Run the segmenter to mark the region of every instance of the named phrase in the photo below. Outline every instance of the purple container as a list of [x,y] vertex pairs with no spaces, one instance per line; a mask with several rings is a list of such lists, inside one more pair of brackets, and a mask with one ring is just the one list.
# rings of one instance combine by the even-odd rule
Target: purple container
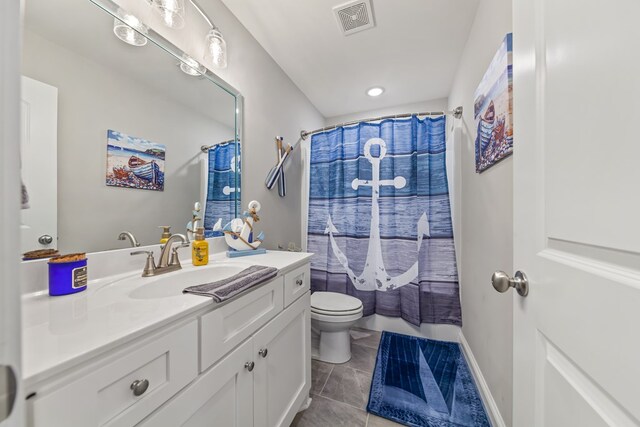
[[87,286],[87,259],[62,263],[48,263],[49,271],[49,296],[57,296],[66,295],[84,291]]

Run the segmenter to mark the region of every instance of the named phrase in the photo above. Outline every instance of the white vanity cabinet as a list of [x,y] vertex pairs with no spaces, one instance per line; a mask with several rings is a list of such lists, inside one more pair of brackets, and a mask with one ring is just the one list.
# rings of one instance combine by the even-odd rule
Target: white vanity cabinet
[[234,427],[288,427],[299,409],[309,396],[311,372],[310,359],[310,296],[308,292],[242,344],[204,373],[192,384],[181,392],[159,410],[139,424],[145,427],[203,427],[207,426]]
[[290,268],[268,283],[261,285],[225,304],[197,310],[113,350],[105,352],[79,367],[34,386],[35,395],[27,400],[29,427],[147,426],[232,427],[288,427],[298,411],[308,398],[311,384],[311,357],[309,266],[306,262],[296,268]]

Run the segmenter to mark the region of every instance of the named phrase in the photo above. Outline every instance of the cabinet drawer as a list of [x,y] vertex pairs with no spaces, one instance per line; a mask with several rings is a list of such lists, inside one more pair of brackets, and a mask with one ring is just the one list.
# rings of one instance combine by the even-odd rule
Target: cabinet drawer
[[[113,357],[107,356],[108,361],[96,364],[88,369],[88,373],[81,378],[58,386],[53,392],[36,395],[32,403],[33,426],[66,427],[83,426],[130,426],[137,423],[170,398],[197,376],[197,320],[186,324],[140,346],[134,345]],[[135,396],[131,385],[136,381],[148,380],[148,387],[142,394]]]
[[310,268],[309,263],[286,274],[284,280],[285,280],[284,293],[284,306],[287,307],[310,289]]
[[201,372],[207,369],[274,317],[283,310],[283,277],[278,277],[269,283],[245,295],[200,317],[201,335]]

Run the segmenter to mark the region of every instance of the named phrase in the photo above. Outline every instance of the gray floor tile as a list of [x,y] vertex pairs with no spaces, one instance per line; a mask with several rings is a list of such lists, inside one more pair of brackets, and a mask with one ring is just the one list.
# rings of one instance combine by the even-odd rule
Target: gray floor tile
[[336,366],[344,366],[367,372],[372,373],[375,366],[376,357],[377,353],[377,348],[368,347],[355,344],[351,346],[352,355],[352,359],[347,362],[341,365]]
[[320,394],[334,366],[333,364],[323,362],[316,360],[312,360],[312,379],[311,394]]
[[298,414],[291,425],[291,427],[365,427],[367,417],[367,413],[362,410],[357,409],[349,405],[331,400],[317,395],[313,396],[311,406],[306,410]]
[[367,427],[389,427],[402,426],[402,424],[399,424],[390,420],[383,418],[377,416],[372,414],[369,414],[368,422],[367,423]]
[[352,328],[350,332],[351,338],[351,343],[372,348],[378,349],[379,344],[381,337],[381,331],[374,331],[358,328]]
[[333,369],[321,393],[322,396],[337,401],[342,402],[361,409],[365,409],[368,401],[369,391],[371,383],[371,373],[360,371],[341,365],[336,365]]

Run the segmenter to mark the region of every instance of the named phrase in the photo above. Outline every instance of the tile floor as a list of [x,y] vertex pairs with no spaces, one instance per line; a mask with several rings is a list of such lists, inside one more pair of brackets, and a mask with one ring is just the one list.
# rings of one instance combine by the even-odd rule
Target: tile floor
[[381,334],[380,332],[355,328],[351,330],[352,346],[352,359],[346,363],[338,365],[312,360],[312,383],[311,392],[312,402],[310,407],[296,416],[291,427],[389,427],[401,425],[366,412],[371,379],[376,360],[376,356]]

